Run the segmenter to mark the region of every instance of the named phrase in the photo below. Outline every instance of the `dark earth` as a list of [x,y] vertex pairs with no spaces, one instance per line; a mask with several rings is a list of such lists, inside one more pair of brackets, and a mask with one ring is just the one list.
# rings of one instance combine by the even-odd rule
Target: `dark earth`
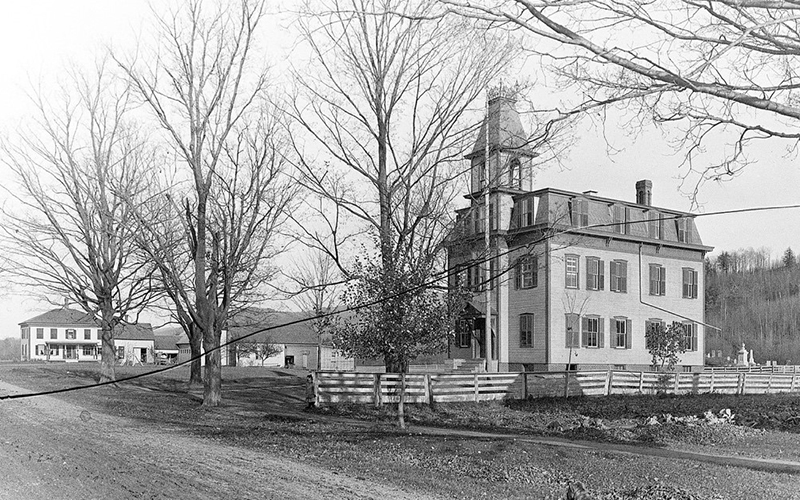
[[[187,387],[188,371],[181,369],[112,386],[87,389],[55,395],[0,401],[0,499],[218,498],[565,498],[568,484],[582,481],[593,498],[696,499],[739,499],[800,498],[800,441],[795,422],[796,396],[656,398],[644,396],[621,398],[584,398],[504,403],[409,406],[409,431],[397,429],[393,409],[347,406],[303,412],[303,371],[235,367],[224,371],[223,406],[208,409],[201,407],[201,389]],[[4,365],[0,367],[0,391],[3,395],[93,384],[97,378],[95,365]],[[712,425],[675,423],[643,425],[648,415],[695,415],[727,405],[739,421]],[[153,368],[120,366],[118,378]],[[739,463],[735,457],[762,460]]]

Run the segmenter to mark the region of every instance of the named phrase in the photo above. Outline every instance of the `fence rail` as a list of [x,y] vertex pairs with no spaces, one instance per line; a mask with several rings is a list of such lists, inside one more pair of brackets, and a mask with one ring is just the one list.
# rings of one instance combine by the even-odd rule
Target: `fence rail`
[[705,368],[705,372],[712,372],[716,373],[723,372],[737,372],[784,373],[800,373],[800,365],[759,365],[757,366],[735,366],[713,367],[709,367]]
[[729,394],[763,394],[800,392],[800,373],[711,372],[662,374],[653,372],[612,371],[605,371],[494,373],[452,374],[430,374],[426,373],[400,374],[341,372],[317,372],[315,379],[316,400],[318,404],[345,403],[362,403],[380,405],[386,403],[397,403],[405,385],[405,403],[419,403],[480,401],[564,396],[566,390],[569,396],[598,396],[616,394],[653,394],[659,392],[674,394],[697,394],[706,393]]

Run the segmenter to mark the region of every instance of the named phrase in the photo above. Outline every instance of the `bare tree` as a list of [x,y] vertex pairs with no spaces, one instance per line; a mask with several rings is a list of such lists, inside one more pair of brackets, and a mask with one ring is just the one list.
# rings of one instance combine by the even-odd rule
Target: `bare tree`
[[3,161],[16,175],[17,184],[4,186],[11,200],[4,208],[2,230],[3,246],[8,272],[19,287],[40,292],[51,300],[73,302],[99,322],[101,330],[101,381],[115,380],[113,330],[131,313],[137,316],[159,292],[151,277],[152,269],[137,252],[135,219],[125,199],[148,189],[147,171],[153,169],[154,157],[130,117],[129,91],[109,75],[104,63],[100,63],[93,74],[75,73],[51,102],[40,89],[32,96],[38,112],[34,125],[21,132],[16,140],[2,142]]
[[[800,137],[797,126],[800,115],[798,96],[800,36],[796,27],[800,3],[793,1],[778,2],[713,0],[702,2],[693,0],[642,2],[627,0],[612,2],[588,0],[575,2],[516,0],[478,4],[461,0],[441,0],[453,11],[492,22],[495,26],[526,32],[537,39],[536,50],[562,78],[561,89],[573,84],[594,103],[627,101],[626,108],[638,110],[642,124],[649,116],[658,124],[679,123],[684,129],[676,146],[686,152],[685,161],[692,170],[695,156],[707,153],[706,146],[714,145],[713,151],[722,155],[700,170],[697,186],[707,179],[719,180],[732,177],[750,162],[748,147],[766,138],[785,139],[788,147],[794,150]],[[733,147],[718,148],[720,136]]]
[[273,343],[271,338],[267,336],[262,342],[252,342],[250,341],[238,343],[236,351],[238,357],[245,357],[250,355],[254,355],[256,359],[260,361],[262,368],[267,359],[281,353],[283,350],[281,346]]
[[312,257],[297,265],[295,271],[287,276],[294,289],[291,293],[294,301],[302,311],[311,313],[315,316],[309,322],[317,337],[317,357],[318,369],[321,369],[322,349],[324,338],[331,335],[335,327],[336,317],[330,314],[336,309],[339,302],[342,282],[340,273],[331,255],[318,251],[313,251]]
[[[329,203],[318,211],[322,228],[301,224],[307,243],[329,255],[347,277],[353,272],[355,262],[347,257],[370,252],[369,237],[374,241],[379,257],[364,256],[364,262],[385,275],[385,283],[397,284],[413,274],[415,281],[423,284],[441,262],[443,244],[452,222],[452,201],[461,190],[462,156],[473,137],[469,107],[510,63],[516,47],[506,39],[489,35],[464,19],[421,20],[437,6],[432,2],[405,3],[392,0],[329,1],[322,6],[315,2],[297,22],[317,72],[294,72],[299,91],[288,104],[297,132],[293,134],[304,188]],[[317,163],[318,154],[310,154],[298,138],[309,138],[329,161]],[[388,370],[403,371],[408,360],[388,362]],[[342,219],[352,220],[353,232],[343,230]],[[376,335],[391,338],[398,331],[375,331]]]
[[199,355],[199,337],[206,352],[204,383],[204,406],[217,406],[221,399],[221,373],[220,336],[233,306],[256,293],[270,275],[264,266],[279,249],[276,238],[294,192],[283,178],[284,163],[279,140],[274,133],[274,125],[263,105],[267,73],[253,62],[256,33],[264,14],[264,1],[246,0],[231,5],[192,0],[166,15],[156,17],[158,37],[151,52],[134,59],[115,56],[139,96],[149,108],[166,134],[169,143],[185,168],[181,172],[191,188],[173,191],[171,205],[182,222],[184,239],[191,261],[189,283],[176,277],[167,281],[174,286],[187,322],[192,320],[188,330],[193,356]]

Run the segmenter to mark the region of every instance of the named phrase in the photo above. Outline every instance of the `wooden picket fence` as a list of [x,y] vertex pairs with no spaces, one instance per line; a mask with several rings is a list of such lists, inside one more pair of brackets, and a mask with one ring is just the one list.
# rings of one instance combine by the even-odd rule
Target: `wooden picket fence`
[[599,371],[443,374],[398,374],[343,372],[317,372],[314,378],[317,403],[321,405],[339,403],[361,403],[378,405],[398,402],[405,383],[405,403],[421,403],[479,401],[563,396],[568,385],[568,396],[599,396],[615,394],[654,394],[660,391],[672,394],[695,394],[710,393],[733,394],[763,394],[800,392],[800,374],[762,373],[754,372],[725,373],[711,372],[662,374],[654,372],[611,371]]

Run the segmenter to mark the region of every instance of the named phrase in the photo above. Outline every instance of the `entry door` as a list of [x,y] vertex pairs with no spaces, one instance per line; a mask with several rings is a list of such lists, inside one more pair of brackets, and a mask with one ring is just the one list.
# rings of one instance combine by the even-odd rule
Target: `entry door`
[[143,363],[147,363],[147,348],[141,348],[140,353],[140,361]]

